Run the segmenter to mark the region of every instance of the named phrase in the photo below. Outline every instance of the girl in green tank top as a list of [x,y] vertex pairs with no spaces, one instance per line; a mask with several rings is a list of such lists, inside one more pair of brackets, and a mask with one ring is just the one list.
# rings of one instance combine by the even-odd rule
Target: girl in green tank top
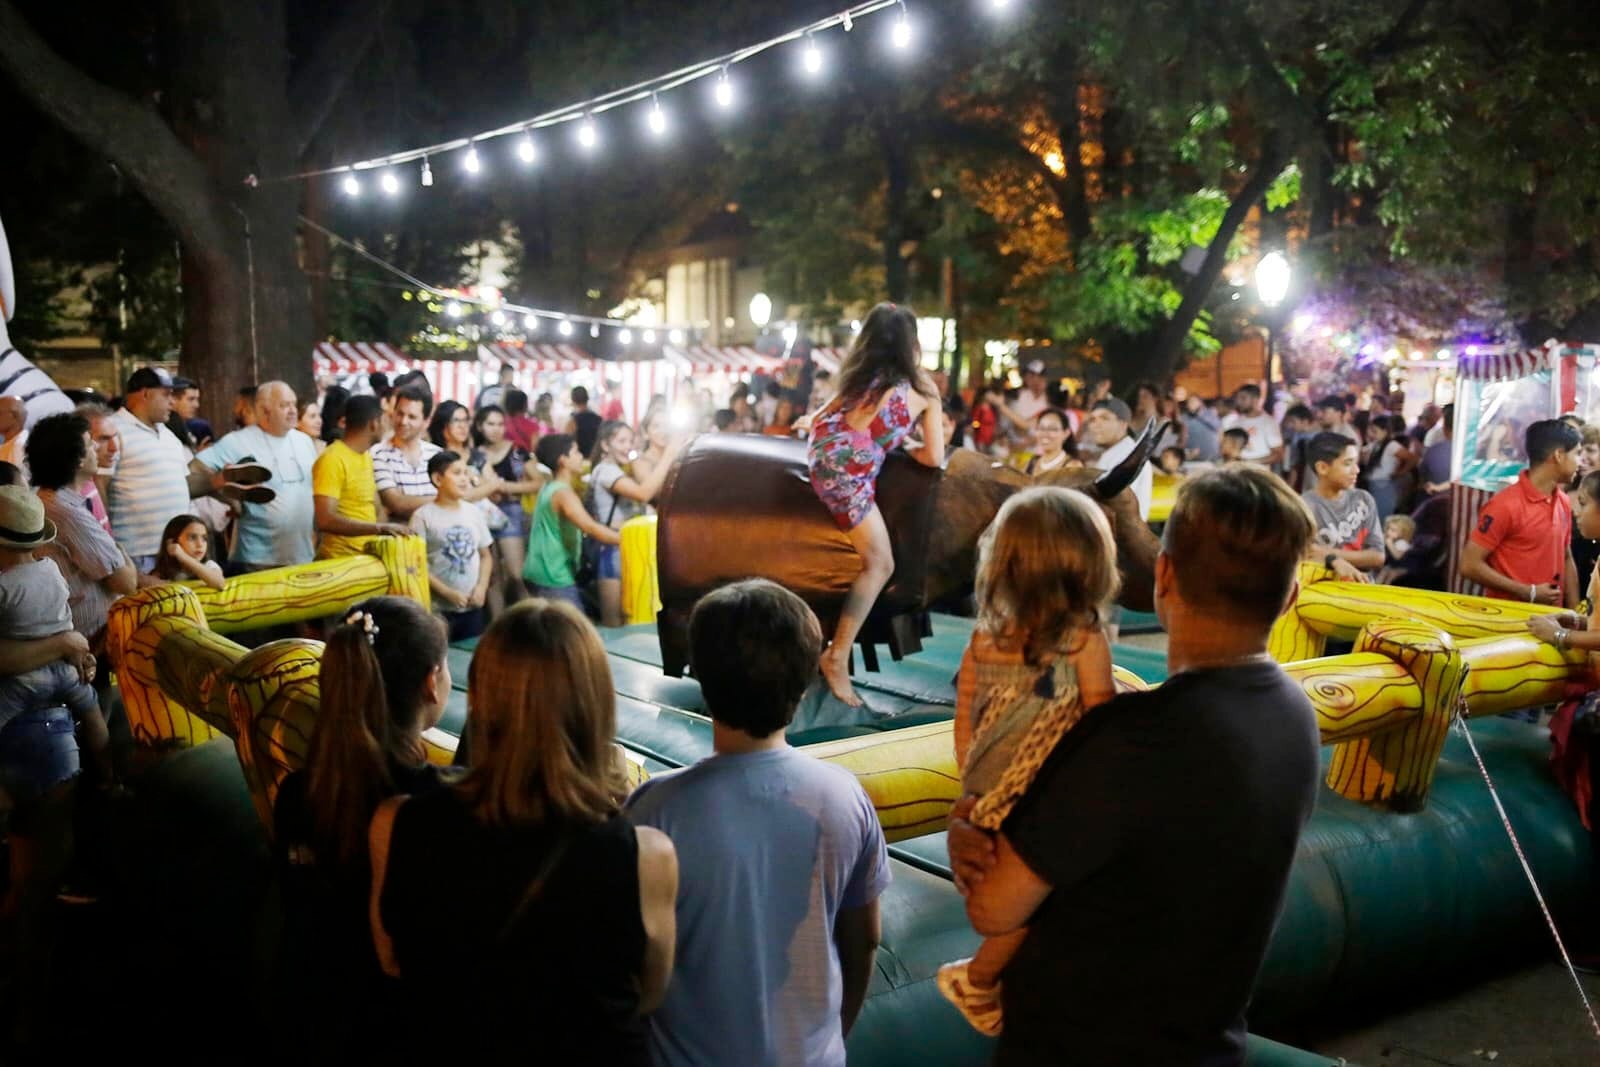
[[536,459],[553,473],[537,497],[531,524],[523,576],[534,588],[533,593],[577,602],[576,579],[582,536],[586,534],[606,544],[618,544],[618,532],[591,518],[574,488],[581,474],[583,459],[571,435],[551,434],[541,438],[536,447]]

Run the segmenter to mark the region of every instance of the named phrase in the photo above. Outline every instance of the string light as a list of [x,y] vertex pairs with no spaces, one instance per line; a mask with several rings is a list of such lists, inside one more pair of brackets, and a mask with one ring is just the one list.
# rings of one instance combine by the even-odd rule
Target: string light
[[558,324],[558,332],[564,337],[571,337],[573,330],[572,325],[569,321],[563,320]]
[[901,0],[900,7],[900,13],[891,31],[891,42],[896,49],[905,50],[910,46],[912,38],[912,29],[905,3]]
[[491,314],[491,322],[497,326],[503,326],[507,323],[507,318],[504,312],[497,310]]
[[361,183],[353,173],[345,176],[341,184],[343,192],[350,197],[359,197],[362,191]]
[[656,340],[656,335],[655,331],[651,329],[648,329],[644,331],[643,330],[642,339],[645,344],[654,344]]
[[468,174],[476,175],[481,172],[481,162],[475,144],[468,148],[465,156],[463,160],[463,167]]
[[624,346],[631,345],[633,338],[631,330],[624,328],[618,332],[618,342]]
[[672,329],[669,334],[669,339],[672,345],[681,345],[684,343],[685,335],[683,330],[679,329]]
[[819,74],[823,67],[823,56],[812,35],[808,33],[806,37],[806,41],[802,55],[802,67],[807,74],[814,75]]
[[539,320],[537,316],[530,314],[523,317],[523,326],[525,330],[530,333],[537,333],[539,329]]
[[596,148],[599,140],[597,128],[592,118],[586,116],[579,126],[576,135],[579,145],[586,150],[592,150]]
[[667,118],[661,107],[657,94],[652,94],[650,111],[647,121],[651,133],[658,137],[664,136],[668,127]]
[[523,163],[531,165],[537,161],[538,157],[537,147],[531,134],[525,133],[519,142],[518,149],[518,156]]
[[598,324],[591,324],[589,333],[591,338],[596,339],[600,336],[600,328]]
[[719,77],[714,90],[714,97],[717,104],[725,110],[731,108],[734,102],[734,93],[732,84],[726,67],[724,67]]
[[390,196],[396,196],[400,191],[400,182],[396,175],[392,172],[385,172],[380,178],[380,186],[383,192]]
[[433,177],[430,165],[426,157],[422,160],[420,184],[424,187],[431,187],[433,184]]
[[996,13],[1004,13],[1009,7],[1009,0],[990,0],[990,9]]
[[460,318],[463,313],[462,305],[456,301],[448,301],[445,306],[445,311],[448,316],[452,318]]

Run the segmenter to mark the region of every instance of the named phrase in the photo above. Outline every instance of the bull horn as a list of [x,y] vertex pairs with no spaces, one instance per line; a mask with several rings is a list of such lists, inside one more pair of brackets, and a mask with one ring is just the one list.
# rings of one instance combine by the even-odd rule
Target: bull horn
[[1149,459],[1169,422],[1152,419],[1128,456],[1111,469],[1100,474],[1090,486],[1091,495],[1101,502],[1108,502],[1130,486]]

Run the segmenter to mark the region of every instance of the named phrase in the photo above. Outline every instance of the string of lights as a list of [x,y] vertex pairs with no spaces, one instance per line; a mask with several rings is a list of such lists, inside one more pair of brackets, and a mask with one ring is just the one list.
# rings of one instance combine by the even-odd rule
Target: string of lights
[[[408,285],[441,301],[445,316],[454,319],[462,318],[471,309],[488,313],[489,323],[498,328],[513,328],[519,317],[523,335],[531,337],[540,334],[545,322],[551,322],[560,338],[572,338],[579,326],[587,326],[590,338],[597,338],[602,327],[615,329],[617,342],[623,346],[632,345],[636,338],[634,327],[624,320],[602,316],[594,316],[533,307],[509,301],[488,299],[429,284],[360,245],[302,215],[299,221],[323,235],[331,242],[346,248],[384,270],[405,281]],[[683,345],[692,335],[692,327],[672,325],[640,328],[636,339],[646,345],[653,345],[663,340],[674,345]]]
[[[849,34],[861,19],[884,12],[893,14],[886,40],[891,52],[909,53],[915,40],[915,27],[907,0],[866,0],[851,7],[767,39],[589,99],[573,102],[499,127],[419,147],[408,148],[380,156],[289,174],[245,179],[249,186],[342,175],[338,186],[347,197],[359,197],[366,191],[365,177],[375,172],[376,188],[385,196],[396,197],[409,185],[401,168],[418,163],[418,183],[425,188],[434,185],[433,157],[459,152],[461,171],[470,177],[482,174],[486,164],[479,147],[500,139],[515,138],[514,156],[526,167],[539,163],[545,151],[538,133],[568,126],[578,149],[587,154],[600,148],[603,138],[599,116],[634,105],[644,106],[643,124],[652,138],[665,138],[672,127],[669,109],[663,105],[662,95],[714,77],[711,97],[719,111],[735,110],[740,97],[732,69],[783,45],[799,46],[798,67],[807,78],[819,77],[827,67],[826,49],[818,36],[837,28]],[[1011,0],[982,0],[993,13],[1003,13],[1012,6]]]

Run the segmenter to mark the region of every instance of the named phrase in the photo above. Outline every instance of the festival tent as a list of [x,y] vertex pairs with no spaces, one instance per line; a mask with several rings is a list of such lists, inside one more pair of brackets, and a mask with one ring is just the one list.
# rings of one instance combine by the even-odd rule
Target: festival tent
[[497,344],[479,344],[477,361],[465,365],[471,368],[474,378],[468,397],[454,397],[470,407],[481,388],[497,382],[500,368],[505,365],[512,366],[514,387],[528,393],[531,402],[541,392],[551,392],[563,407],[570,389],[580,385],[593,392],[599,386],[603,363],[579,347],[568,344]]
[[1600,417],[1600,345],[1569,344],[1552,340],[1533,350],[1497,349],[1459,357],[1456,363],[1456,391],[1452,441],[1451,540],[1448,573],[1452,593],[1479,593],[1476,585],[1460,577],[1457,562],[1481,507],[1497,492],[1513,483],[1527,462],[1523,438],[1529,423],[1574,411],[1586,421]]

